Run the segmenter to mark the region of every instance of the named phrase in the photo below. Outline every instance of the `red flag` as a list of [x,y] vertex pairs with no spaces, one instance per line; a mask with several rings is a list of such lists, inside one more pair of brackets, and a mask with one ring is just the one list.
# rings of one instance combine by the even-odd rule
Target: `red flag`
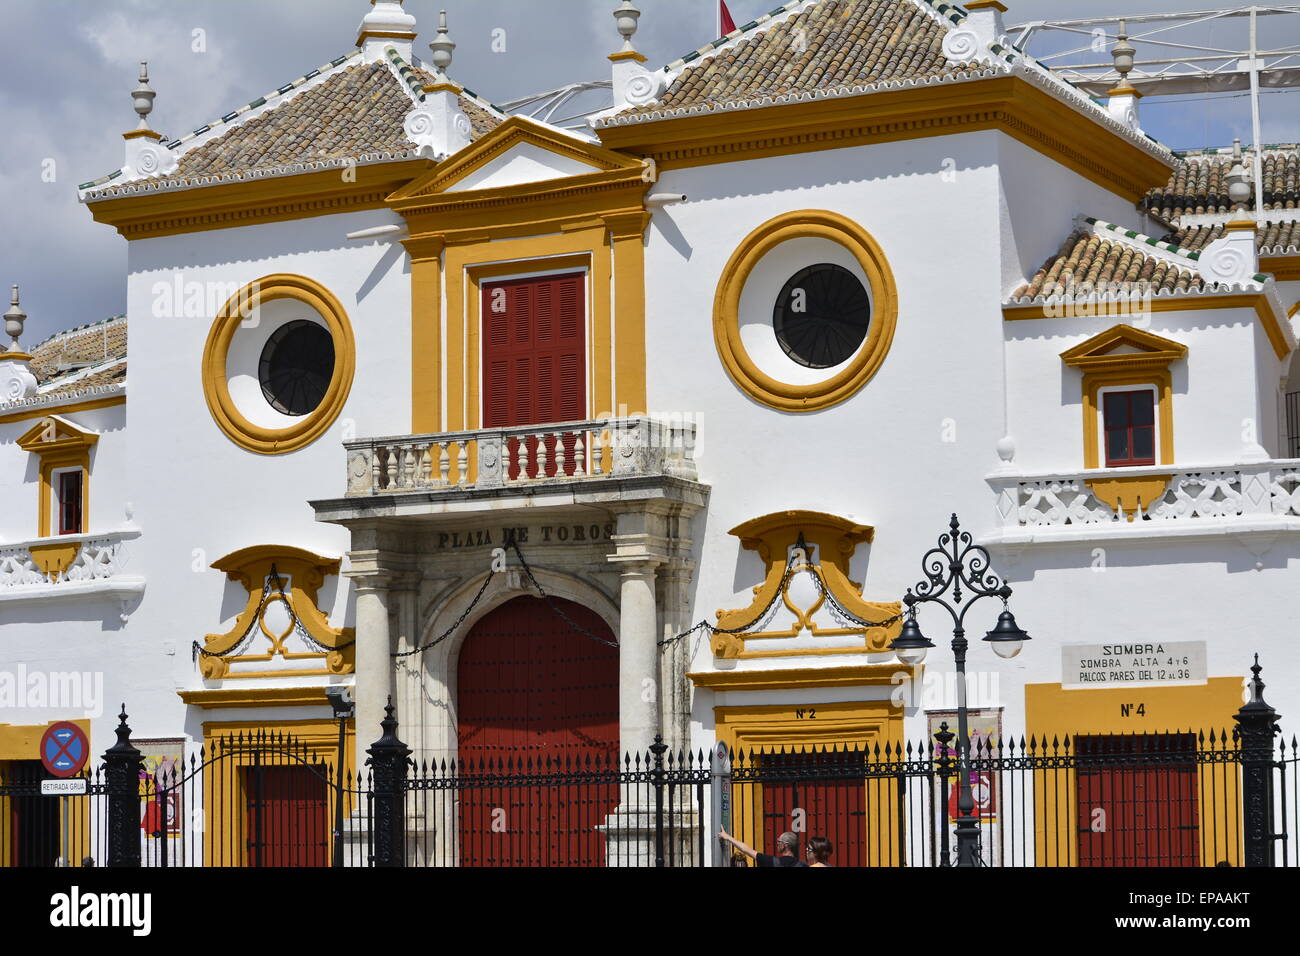
[[720,9],[719,14],[720,36],[725,36],[736,30],[736,26],[724,0],[719,0]]

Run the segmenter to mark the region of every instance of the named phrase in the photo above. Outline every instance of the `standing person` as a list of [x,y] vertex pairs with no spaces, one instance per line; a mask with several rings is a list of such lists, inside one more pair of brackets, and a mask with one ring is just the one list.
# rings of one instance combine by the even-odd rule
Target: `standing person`
[[729,834],[724,828],[719,834],[721,839],[728,842],[741,852],[754,860],[757,867],[807,867],[806,863],[798,859],[798,836],[792,832],[784,832],[777,840],[775,856],[761,853]]
[[833,843],[825,837],[815,836],[808,839],[806,846],[806,852],[810,860],[809,867],[830,867],[829,860],[833,852]]

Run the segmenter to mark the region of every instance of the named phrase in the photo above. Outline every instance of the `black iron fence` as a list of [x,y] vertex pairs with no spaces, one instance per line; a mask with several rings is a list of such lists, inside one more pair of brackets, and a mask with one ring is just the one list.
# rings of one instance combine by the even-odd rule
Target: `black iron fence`
[[836,866],[947,866],[955,863],[959,772],[968,774],[979,841],[977,862],[987,866],[1297,866],[1300,851],[1291,837],[1300,827],[1300,758],[1296,739],[1279,736],[1274,713],[1256,692],[1229,728],[1118,735],[1077,734],[974,741],[964,768],[945,729],[929,740],[830,748],[675,751],[658,742],[646,752],[620,758],[511,755],[459,765],[454,760],[412,759],[390,710],[359,779],[338,764],[337,751],[278,732],[258,731],[211,740],[185,760],[148,773],[122,714],[116,745],[104,754],[103,765],[70,781],[52,781],[38,762],[0,766],[0,866],[689,866],[750,865],[754,852],[774,853],[782,833],[794,832],[802,853],[814,841]]

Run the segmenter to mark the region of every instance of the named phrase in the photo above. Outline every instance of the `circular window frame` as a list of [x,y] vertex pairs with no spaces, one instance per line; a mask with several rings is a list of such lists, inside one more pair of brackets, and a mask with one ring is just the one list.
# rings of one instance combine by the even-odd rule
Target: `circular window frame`
[[[202,365],[202,379],[206,403],[215,423],[232,442],[248,451],[265,455],[285,454],[309,445],[322,435],[338,418],[349,394],[355,370],[355,341],[350,322],[342,306],[329,290],[315,281],[299,275],[277,274],[264,277],[243,287],[225,303],[215,318],[205,344]],[[293,299],[304,303],[322,319],[334,342],[335,366],[328,387],[319,405],[292,425],[282,428],[270,428],[253,424],[238,408],[230,393],[227,378],[227,358],[235,335],[251,310],[276,299]]]
[[[897,291],[893,274],[877,241],[859,225],[844,216],[825,210],[803,210],[780,215],[760,225],[744,239],[726,264],[714,300],[714,336],[720,359],[734,383],[758,402],[781,411],[808,412],[831,407],[853,396],[877,373],[891,346],[897,321]],[[782,382],[761,370],[747,352],[741,338],[739,309],[742,294],[751,273],[764,256],[782,243],[799,238],[819,238],[839,244],[852,254],[866,274],[872,302],[871,325],[864,343],[847,366],[819,383],[796,385]]]

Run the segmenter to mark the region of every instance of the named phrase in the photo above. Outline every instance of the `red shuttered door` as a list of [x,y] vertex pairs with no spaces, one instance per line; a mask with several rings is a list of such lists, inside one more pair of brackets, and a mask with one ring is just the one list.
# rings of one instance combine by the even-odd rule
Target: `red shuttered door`
[[[618,738],[618,650],[575,631],[540,598],[520,596],[491,611],[475,625],[460,652],[457,675],[458,751],[460,771],[484,783],[461,790],[459,823],[461,866],[589,866],[605,864],[604,838],[596,828],[618,804],[617,784],[523,788],[493,785],[496,780],[616,766]],[[610,628],[596,613],[573,603],[553,598],[577,624],[614,642]]]
[[[586,418],[585,318],[584,273],[487,283],[482,286],[484,397],[484,426],[489,428],[574,421]],[[529,439],[527,461],[528,477],[536,477],[536,439]],[[555,476],[555,451],[553,438],[546,447],[546,477]],[[566,473],[573,474],[573,436],[566,437]],[[510,442],[511,479],[518,478],[518,446]]]
[[1080,867],[1118,866],[1133,867],[1187,867],[1200,865],[1197,778],[1194,737],[1190,734],[1080,735],[1076,739],[1078,765],[1077,792]]

